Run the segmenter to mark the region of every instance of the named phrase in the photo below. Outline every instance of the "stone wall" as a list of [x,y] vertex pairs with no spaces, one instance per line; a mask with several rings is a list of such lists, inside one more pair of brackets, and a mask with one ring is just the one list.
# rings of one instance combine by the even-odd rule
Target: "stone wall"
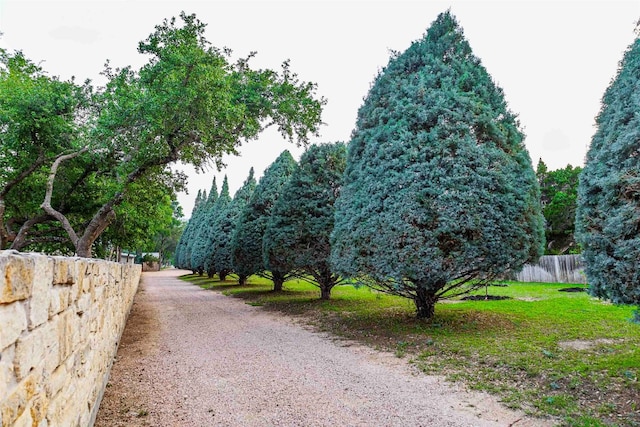
[[92,259],[56,257],[33,254],[23,254],[13,251],[0,251],[0,426],[85,427],[93,424],[116,351],[140,278],[140,265],[128,265]]

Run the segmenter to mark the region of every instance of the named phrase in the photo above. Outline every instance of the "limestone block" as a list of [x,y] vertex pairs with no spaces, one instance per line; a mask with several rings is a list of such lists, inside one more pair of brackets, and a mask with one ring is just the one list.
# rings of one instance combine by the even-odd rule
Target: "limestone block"
[[15,302],[11,304],[0,304],[0,351],[15,342],[21,334],[27,327],[27,314],[22,302]]
[[30,296],[33,282],[33,268],[34,260],[33,256],[25,255],[20,254],[14,251],[0,251],[0,303],[8,303],[25,299]]
[[69,357],[73,351],[74,335],[72,317],[72,312],[68,310],[57,316],[56,323],[56,328],[57,340],[59,347],[59,362],[61,363]]
[[49,304],[51,285],[53,278],[53,260],[44,256],[38,256],[34,258],[34,277],[32,291],[32,295],[29,300],[28,309],[29,307],[28,325],[29,329],[33,329],[47,321],[49,317]]
[[[81,292],[93,294],[94,290],[94,279],[95,281],[94,273],[96,262],[91,260],[85,259],[79,259],[77,262],[77,273],[79,284],[81,279]],[[84,270],[84,274],[80,280],[82,270]]]
[[0,412],[2,415],[3,426],[15,426],[18,419],[24,414],[29,402],[35,395],[37,391],[37,379],[35,375],[29,375],[25,380],[18,384],[18,385],[8,397],[0,402]]
[[75,280],[77,287],[77,294],[74,299],[76,299],[80,297],[84,291],[85,280],[87,273],[87,262],[83,259],[79,258],[74,260],[74,274]]
[[55,369],[52,373],[48,382],[46,386],[46,390],[47,396],[52,397],[58,394],[67,383],[70,379],[70,375],[65,364],[61,364],[57,369]]
[[93,302],[96,303],[102,303],[104,302],[104,298],[105,286],[96,286],[94,293]]
[[28,426],[37,426],[46,425],[46,414],[48,409],[49,401],[44,393],[41,392],[33,398],[31,402],[31,406],[29,410],[31,417],[33,423]]
[[72,381],[50,400],[47,412],[47,420],[50,426],[74,426],[78,425],[76,421],[86,404],[83,396],[79,395],[75,382]]
[[[15,346],[9,346],[0,353],[0,402],[3,401],[16,386],[17,382],[14,371],[13,364],[15,353]],[[2,424],[0,421],[0,427]]]
[[66,286],[53,286],[50,290],[50,301],[48,309],[49,317],[53,317],[55,315],[60,313],[68,308],[71,302],[72,289]]
[[86,313],[88,314],[84,317],[88,318],[91,314],[91,310],[92,298],[90,294],[83,293],[76,301],[76,315],[82,316]]
[[57,354],[54,353],[56,345],[56,336],[51,325],[43,325],[20,338],[16,343],[14,362],[13,363],[17,380],[20,381],[28,375],[32,369],[40,366],[43,368],[47,364],[47,360],[51,361],[57,359]]
[[74,260],[70,258],[66,257],[59,257],[55,256],[57,257],[52,257],[54,263],[53,272],[53,285],[72,285],[76,282],[75,278],[76,272],[76,268]]
[[27,408],[27,410],[24,410],[22,414],[19,418],[15,420],[11,426],[12,427],[32,427],[33,425],[37,425],[32,418],[30,410],[29,409],[31,408]]

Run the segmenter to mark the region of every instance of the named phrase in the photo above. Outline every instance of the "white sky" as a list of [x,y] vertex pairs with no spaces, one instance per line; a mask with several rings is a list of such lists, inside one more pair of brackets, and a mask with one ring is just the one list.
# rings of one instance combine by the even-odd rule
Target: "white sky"
[[[551,169],[582,165],[594,128],[594,119],[599,110],[602,94],[615,74],[623,53],[635,38],[634,27],[640,16],[640,0],[626,1],[391,1],[270,1],[150,1],[146,0],[112,1],[98,0],[68,1],[0,0],[0,46],[19,49],[53,75],[66,79],[75,76],[80,82],[87,78],[101,83],[99,74],[107,58],[114,67],[128,66],[140,67],[147,59],[136,51],[138,42],[146,38],[163,19],[178,15],[182,11],[195,14],[207,25],[206,36],[215,46],[232,48],[236,58],[257,50],[254,66],[278,69],[283,60],[291,59],[291,68],[302,80],[317,82],[318,94],[328,99],[323,115],[324,126],[315,142],[348,141],[358,110],[378,70],[387,64],[390,50],[404,51],[412,41],[420,38],[439,13],[449,8],[457,18],[475,54],[504,91],[511,110],[519,115],[534,168],[541,157]],[[190,168],[183,168],[189,175],[189,194],[179,194],[179,200],[188,218],[198,189],[208,189],[215,174],[220,188],[223,176],[227,173],[232,194],[241,186],[250,168],[254,166],[258,179],[284,148],[299,159],[302,149],[286,142],[274,131],[269,130],[259,139],[243,146],[240,157],[224,159],[228,167],[220,173],[212,167],[206,174],[195,174]]]

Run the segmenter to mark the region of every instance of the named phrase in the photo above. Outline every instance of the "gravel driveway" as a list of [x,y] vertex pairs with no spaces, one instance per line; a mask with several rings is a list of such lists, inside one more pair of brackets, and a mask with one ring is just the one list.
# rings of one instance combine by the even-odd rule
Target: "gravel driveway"
[[155,273],[144,273],[97,418],[95,426],[425,426],[548,426],[552,424],[528,418],[502,407],[489,395],[464,392],[459,385],[447,383],[442,378],[415,373],[405,360],[311,331],[291,319],[246,304],[241,300],[203,289],[178,279],[186,271],[168,270]]

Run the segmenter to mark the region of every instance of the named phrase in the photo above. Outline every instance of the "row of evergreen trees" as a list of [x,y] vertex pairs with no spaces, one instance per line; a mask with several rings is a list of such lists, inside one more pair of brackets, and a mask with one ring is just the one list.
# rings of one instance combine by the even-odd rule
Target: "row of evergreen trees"
[[[415,42],[403,53],[394,55],[374,81],[361,109],[348,147],[341,143],[310,146],[297,165],[288,152],[281,153],[256,186],[252,173],[233,199],[229,197],[226,179],[219,197],[214,184],[208,196],[201,194],[177,251],[177,266],[223,277],[232,270],[244,281],[251,274],[270,275],[277,291],[289,277],[302,277],[320,286],[322,298],[329,298],[331,288],[346,278],[379,290],[414,300],[418,317],[430,318],[438,299],[468,291],[516,271],[542,254],[545,239],[540,190],[516,115],[508,110],[504,97],[470,47],[454,17],[448,11],[437,18],[421,40]],[[639,189],[640,51],[637,40],[621,64],[621,71],[605,95],[602,112],[580,184],[576,222],[593,293],[621,302],[639,304],[640,202]]]
[[[419,317],[432,317],[436,301],[444,295],[466,291],[516,270],[542,253],[544,235],[539,188],[515,115],[508,111],[503,94],[474,55],[455,19],[447,12],[440,15],[421,40],[414,43],[405,53],[395,55],[376,78],[359,113],[348,151],[343,143],[310,146],[296,166],[286,151],[268,169],[250,197],[246,196],[254,187],[252,175],[231,201],[226,182],[217,200],[214,187],[206,198],[202,194],[177,253],[177,266],[221,275],[234,270],[243,281],[250,274],[270,272],[277,290],[288,277],[308,277],[321,288],[323,298],[328,298],[332,287],[345,277],[387,292],[413,299]],[[235,227],[228,221],[237,217]]]
[[346,148],[345,143],[310,145],[298,164],[286,150],[268,167],[257,186],[252,169],[244,184],[231,200],[226,176],[219,196],[215,180],[208,196],[204,193],[198,193],[193,213],[176,250],[176,266],[211,276],[217,273],[222,281],[231,272],[236,273],[242,285],[250,275],[259,274],[272,280],[275,290],[281,290],[284,282],[294,277],[309,281],[321,289],[321,298],[328,299],[332,288],[343,280],[329,266],[330,245],[329,239],[334,219],[334,203],[339,193],[346,160]]

